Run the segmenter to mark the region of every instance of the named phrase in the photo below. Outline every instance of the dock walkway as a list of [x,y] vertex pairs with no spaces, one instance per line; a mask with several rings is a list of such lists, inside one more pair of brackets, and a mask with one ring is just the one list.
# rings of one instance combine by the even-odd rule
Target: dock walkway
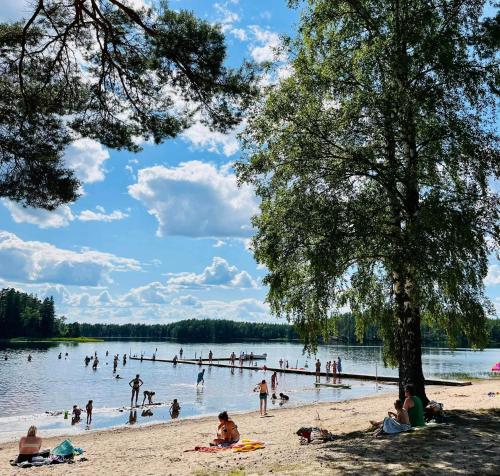
[[[262,369],[264,365],[251,366],[247,365],[240,366],[237,360],[234,366],[230,364],[220,363],[220,360],[227,360],[225,359],[213,359],[211,365],[207,360],[203,359],[201,365],[198,360],[192,359],[178,359],[176,364],[182,364],[228,368],[251,370],[257,371]],[[382,383],[386,382],[399,383],[398,377],[390,376],[380,376],[360,374],[342,373],[337,375],[338,378],[378,381]],[[298,374],[312,376],[316,375],[314,370],[305,369],[270,367],[266,365],[266,370],[272,372],[276,371],[281,373]],[[471,381],[439,380],[441,379],[426,379],[425,384],[430,385],[457,386],[464,386],[471,385]],[[142,361],[149,361],[169,363],[174,363],[172,359],[148,358],[143,357]],[[333,377],[331,371],[327,376],[326,372],[321,372],[321,377]],[[128,357],[132,360],[136,360],[141,361],[141,357]]]

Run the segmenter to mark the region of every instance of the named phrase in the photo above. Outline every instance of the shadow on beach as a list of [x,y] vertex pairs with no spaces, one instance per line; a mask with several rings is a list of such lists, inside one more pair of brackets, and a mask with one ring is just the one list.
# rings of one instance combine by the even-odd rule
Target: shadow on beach
[[350,475],[366,474],[375,475],[403,474],[422,475],[500,475],[500,459],[498,455],[498,436],[500,432],[500,409],[480,411],[467,411],[457,410],[447,412],[448,417],[445,424],[431,424],[422,429],[403,434],[373,438],[370,432],[354,432],[340,435],[333,443],[323,446],[322,454],[317,456],[318,461],[341,474]]

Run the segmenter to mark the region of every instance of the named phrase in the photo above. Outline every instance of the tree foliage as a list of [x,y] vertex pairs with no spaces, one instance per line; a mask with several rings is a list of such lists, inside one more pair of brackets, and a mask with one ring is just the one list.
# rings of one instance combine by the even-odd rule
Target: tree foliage
[[499,195],[490,185],[500,174],[500,156],[495,127],[495,90],[498,80],[498,55],[485,54],[484,26],[481,20],[483,0],[437,1],[309,0],[303,10],[297,38],[288,42],[294,72],[257,105],[245,136],[246,158],[237,165],[241,181],[253,184],[262,200],[260,215],[255,218],[256,235],[253,242],[256,259],[267,267],[268,300],[273,312],[295,323],[309,347],[314,347],[320,334],[328,333],[334,317],[347,305],[351,309],[361,330],[376,322],[385,345],[386,359],[400,366],[400,386],[415,382],[419,394],[426,400],[421,363],[421,320],[439,326],[453,343],[462,330],[472,345],[482,347],[487,341],[486,322],[493,309],[483,292],[489,254],[499,243]]
[[165,1],[157,8],[133,9],[120,0],[76,0],[72,3],[53,0],[34,0],[32,13],[24,23],[0,24],[0,195],[32,206],[52,209],[77,197],[78,181],[62,160],[63,151],[70,142],[80,137],[92,138],[109,147],[137,151],[141,140],[153,140],[157,143],[176,135],[196,119],[223,132],[238,123],[242,113],[253,93],[250,69],[234,71],[225,66],[226,47],[220,28],[197,18],[191,12],[170,10]]

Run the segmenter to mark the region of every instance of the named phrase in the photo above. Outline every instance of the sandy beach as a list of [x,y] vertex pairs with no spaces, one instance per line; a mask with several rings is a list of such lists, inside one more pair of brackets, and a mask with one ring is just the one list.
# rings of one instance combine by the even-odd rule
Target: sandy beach
[[[176,475],[254,475],[277,474],[303,475],[310,474],[461,474],[500,474],[500,458],[498,453],[500,428],[500,394],[489,398],[488,391],[500,392],[500,379],[475,381],[472,386],[458,387],[428,386],[428,397],[443,403],[449,416],[446,424],[428,426],[422,430],[390,437],[372,438],[369,430],[369,419],[382,419],[391,408],[397,391],[395,386],[394,393],[341,402],[316,404],[295,408],[278,408],[271,406],[268,418],[261,418],[257,412],[233,415],[242,437],[266,441],[266,448],[249,453],[221,452],[215,454],[185,451],[200,445],[206,445],[215,435],[218,420],[212,417],[182,420],[146,427],[129,427],[89,433],[71,437],[74,444],[85,449],[84,460],[77,456],[74,464],[67,464],[25,469],[10,467],[9,460],[17,454],[17,442],[0,444],[0,474],[25,475],[29,474],[46,475]],[[337,435],[336,441],[301,446],[296,431],[302,426],[319,425]],[[44,439],[43,447],[52,447],[62,441],[64,437]]]

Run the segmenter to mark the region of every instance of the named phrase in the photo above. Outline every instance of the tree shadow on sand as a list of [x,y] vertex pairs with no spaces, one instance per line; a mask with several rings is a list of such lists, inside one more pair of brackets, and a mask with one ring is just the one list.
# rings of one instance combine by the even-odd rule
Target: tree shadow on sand
[[448,418],[444,424],[431,424],[422,429],[393,436],[372,437],[370,432],[353,432],[339,436],[333,443],[323,447],[324,451],[316,458],[326,466],[345,475],[367,474],[372,475],[405,474],[424,475],[500,475],[499,437],[500,431],[500,409],[479,411],[447,411]]

